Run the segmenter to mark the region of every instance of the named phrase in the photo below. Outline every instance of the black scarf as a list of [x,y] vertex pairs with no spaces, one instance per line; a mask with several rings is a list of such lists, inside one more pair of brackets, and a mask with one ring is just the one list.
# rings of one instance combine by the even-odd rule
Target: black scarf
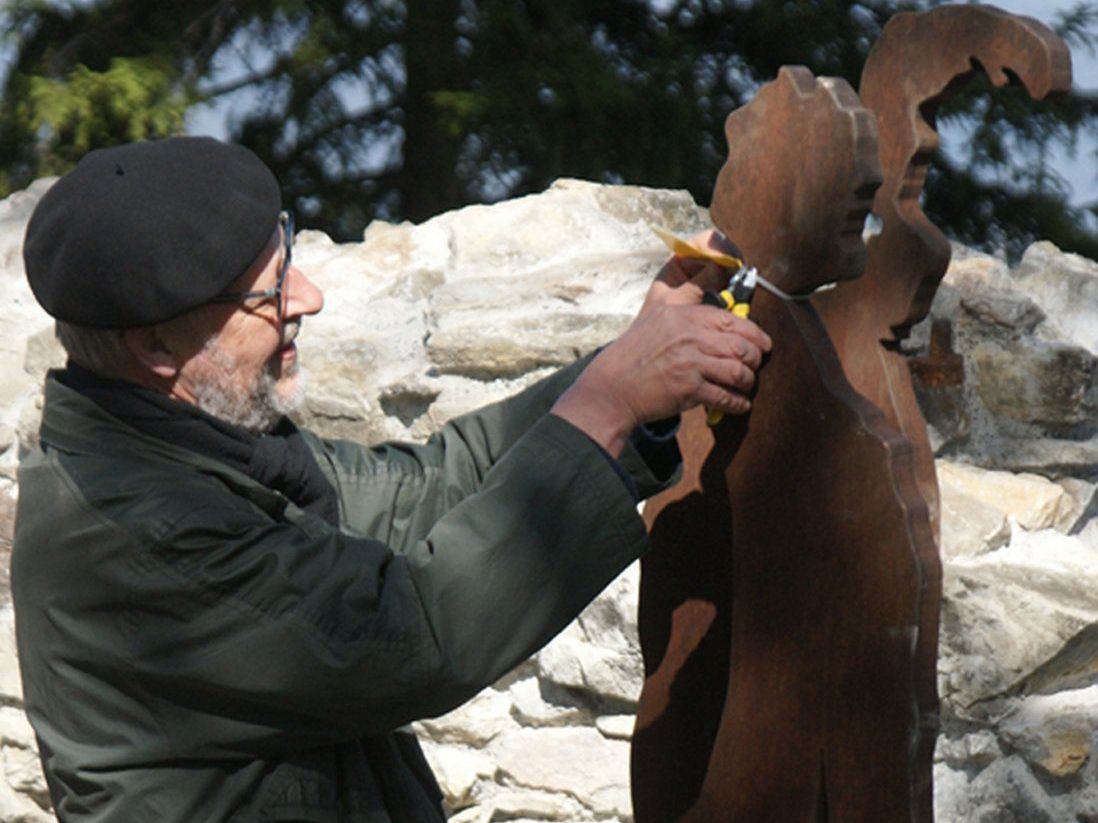
[[142,433],[215,459],[247,475],[261,484],[284,495],[301,508],[321,517],[334,526],[338,526],[338,500],[335,490],[322,472],[297,427],[284,416],[268,431],[257,435],[206,413],[192,405],[127,382],[102,377],[70,361],[64,369],[52,373],[60,383],[93,401],[108,413]]

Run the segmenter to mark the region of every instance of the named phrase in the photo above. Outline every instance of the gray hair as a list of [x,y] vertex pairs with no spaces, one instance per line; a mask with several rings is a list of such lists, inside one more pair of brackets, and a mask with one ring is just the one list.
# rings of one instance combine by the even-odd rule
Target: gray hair
[[[73,362],[91,371],[106,377],[123,378],[134,362],[133,356],[123,341],[124,329],[87,327],[55,319],[55,336]],[[163,328],[194,336],[202,346],[206,344],[217,335],[206,326],[197,312],[191,311],[158,325]]]
[[55,336],[65,350],[70,360],[91,371],[107,377],[119,377],[130,361],[130,355],[123,342],[123,329],[102,329],[83,326],[55,319]]

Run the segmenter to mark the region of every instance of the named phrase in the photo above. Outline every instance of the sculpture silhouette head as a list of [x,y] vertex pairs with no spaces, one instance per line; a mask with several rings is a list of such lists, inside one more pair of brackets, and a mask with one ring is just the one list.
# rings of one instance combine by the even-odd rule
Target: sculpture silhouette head
[[728,159],[720,171],[711,208],[712,222],[743,249],[746,261],[783,290],[793,293],[805,293],[827,283],[859,277],[865,262],[862,228],[881,180],[875,120],[845,81],[833,78],[816,78],[804,67],[783,67],[774,81],[764,86],[750,103],[729,114],[725,128],[729,148]]

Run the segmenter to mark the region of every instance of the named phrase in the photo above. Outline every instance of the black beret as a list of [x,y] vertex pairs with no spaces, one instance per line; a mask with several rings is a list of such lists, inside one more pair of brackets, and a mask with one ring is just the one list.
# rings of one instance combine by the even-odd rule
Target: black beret
[[35,209],[27,226],[23,254],[29,284],[38,302],[52,317],[75,324],[101,328],[124,328],[154,324],[176,317],[220,294],[258,258],[277,227],[281,199],[277,180],[265,164],[248,149],[204,137],[178,137],[91,151],[47,192]]

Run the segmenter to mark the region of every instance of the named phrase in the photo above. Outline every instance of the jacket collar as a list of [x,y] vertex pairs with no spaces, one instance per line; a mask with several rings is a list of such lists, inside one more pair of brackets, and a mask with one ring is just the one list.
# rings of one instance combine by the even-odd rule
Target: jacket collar
[[159,462],[180,464],[216,478],[233,490],[272,514],[277,514],[289,508],[298,509],[284,495],[257,482],[243,473],[215,459],[143,434],[109,414],[94,402],[60,383],[52,372],[46,375],[43,411],[39,435],[42,444],[68,453],[132,458],[147,462]]

